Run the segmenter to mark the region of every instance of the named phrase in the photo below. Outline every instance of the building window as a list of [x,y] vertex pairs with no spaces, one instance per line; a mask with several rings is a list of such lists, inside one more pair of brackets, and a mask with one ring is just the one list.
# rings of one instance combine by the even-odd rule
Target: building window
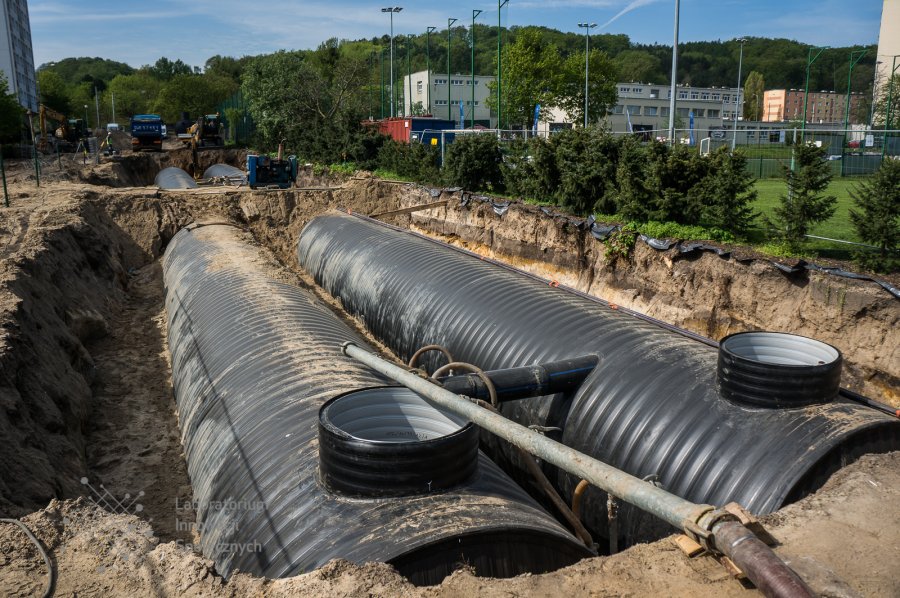
[[688,108],[676,108],[676,115],[681,118],[688,118],[689,116],[689,112],[690,112]]
[[721,94],[715,93],[717,94],[712,94],[711,99],[717,101],[719,101],[721,98]]
[[710,98],[710,94],[706,92],[702,93],[700,99],[705,100],[709,100]]
[[650,97],[655,99],[659,98],[659,89],[652,89],[651,88]]
[[670,111],[669,107],[661,107],[659,111],[659,116],[664,117],[668,117],[670,113]]
[[658,111],[657,107],[651,106],[645,106],[644,109],[644,115],[647,116],[656,116],[658,115]]
[[688,96],[687,92],[681,91],[678,94],[678,99],[687,99],[688,97]]
[[623,114],[624,112],[624,106],[620,105],[615,105],[612,110],[613,114]]
[[627,112],[632,116],[637,116],[641,115],[641,108],[640,106],[632,105],[628,105],[627,108]]
[[450,81],[451,85],[460,86],[464,85],[465,81],[462,79],[451,79]]
[[710,118],[719,118],[720,114],[720,111],[716,109],[708,109],[707,112],[707,116]]
[[447,80],[445,79],[435,79],[434,82],[435,85],[445,85],[447,82]]
[[423,82],[421,81],[417,81],[417,92],[420,96],[422,94],[423,88]]
[[705,109],[694,109],[694,116],[698,118],[701,118],[705,116]]
[[447,104],[447,100],[441,100],[439,99],[434,101],[434,105],[439,106],[446,106]]
[[729,103],[731,100],[731,96],[727,94],[726,94],[722,96],[722,99],[724,103]]
[[697,100],[695,99],[699,99],[699,93],[695,91],[692,91],[690,94],[690,99]]

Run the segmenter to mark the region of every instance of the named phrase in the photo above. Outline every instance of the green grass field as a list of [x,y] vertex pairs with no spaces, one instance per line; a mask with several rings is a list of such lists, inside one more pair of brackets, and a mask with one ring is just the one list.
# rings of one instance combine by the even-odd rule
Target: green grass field
[[[834,178],[826,191],[837,198],[837,208],[834,215],[827,221],[813,227],[810,234],[841,240],[860,242],[850,220],[849,211],[854,205],[849,192],[864,179],[860,177]],[[755,185],[758,196],[753,205],[754,209],[763,214],[770,214],[774,208],[780,204],[780,196],[786,194],[786,185],[783,179],[759,179]],[[854,247],[830,242],[810,239],[807,245],[811,257],[817,255],[839,259],[850,259]],[[757,219],[758,226],[763,226],[761,219]]]

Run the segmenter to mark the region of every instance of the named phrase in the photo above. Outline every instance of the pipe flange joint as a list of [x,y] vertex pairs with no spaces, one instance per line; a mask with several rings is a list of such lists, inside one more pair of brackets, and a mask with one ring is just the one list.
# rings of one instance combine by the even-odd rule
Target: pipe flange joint
[[711,552],[720,552],[715,545],[715,537],[713,531],[718,524],[728,521],[740,522],[739,518],[732,513],[722,508],[714,508],[703,513],[696,523],[698,528],[702,529],[705,533],[701,540],[695,538],[705,549]]

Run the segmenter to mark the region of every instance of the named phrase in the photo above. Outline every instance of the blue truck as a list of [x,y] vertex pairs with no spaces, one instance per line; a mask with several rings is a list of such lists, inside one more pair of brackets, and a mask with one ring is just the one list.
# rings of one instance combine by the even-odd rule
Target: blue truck
[[132,149],[135,152],[147,149],[155,151],[162,151],[162,141],[164,137],[162,120],[160,116],[155,114],[145,114],[132,116],[131,123]]

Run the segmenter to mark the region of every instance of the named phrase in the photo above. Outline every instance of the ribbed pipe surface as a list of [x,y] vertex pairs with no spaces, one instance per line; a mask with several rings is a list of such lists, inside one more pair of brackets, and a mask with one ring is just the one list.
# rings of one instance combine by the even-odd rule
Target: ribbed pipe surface
[[167,167],[159,172],[155,178],[155,184],[161,189],[186,189],[197,188],[197,184],[188,172],[176,167]]
[[269,276],[272,266],[230,226],[211,225],[178,232],[167,249],[163,263],[173,381],[188,470],[193,486],[202,551],[224,576],[236,570],[277,578],[300,574],[338,557],[355,562],[389,561],[415,583],[437,583],[461,562],[472,562],[480,574],[500,577],[565,566],[587,555],[583,547],[481,453],[475,473],[459,485],[440,493],[376,500],[347,499],[327,492],[318,480],[318,410],[329,399],[346,392],[385,385],[384,379],[340,353],[343,341],[365,342],[307,292]]
[[[523,424],[561,427],[563,443],[639,477],[658,480],[666,489],[693,502],[722,505],[734,499],[754,513],[768,513],[818,487],[844,461],[865,452],[900,448],[900,422],[871,409],[841,400],[797,409],[756,408],[723,400],[716,392],[717,349],[436,242],[359,217],[333,213],[313,219],[302,232],[298,247],[299,263],[354,316],[361,317],[371,332],[405,360],[420,346],[435,343],[448,348],[456,360],[473,363],[486,370],[523,366],[596,353],[601,362],[575,395],[528,399],[503,404],[503,414]],[[626,505],[619,512],[619,532],[627,540],[642,540],[668,533],[671,529]],[[606,535],[606,496],[590,487],[583,499],[586,524],[596,533]],[[567,498],[580,480],[552,469],[549,473]],[[506,466],[515,466],[515,457],[506,454]]]
[[246,181],[246,175],[244,171],[239,168],[226,164],[213,164],[204,171],[203,178],[209,179],[212,178],[222,178],[220,177],[235,178],[239,177]]

